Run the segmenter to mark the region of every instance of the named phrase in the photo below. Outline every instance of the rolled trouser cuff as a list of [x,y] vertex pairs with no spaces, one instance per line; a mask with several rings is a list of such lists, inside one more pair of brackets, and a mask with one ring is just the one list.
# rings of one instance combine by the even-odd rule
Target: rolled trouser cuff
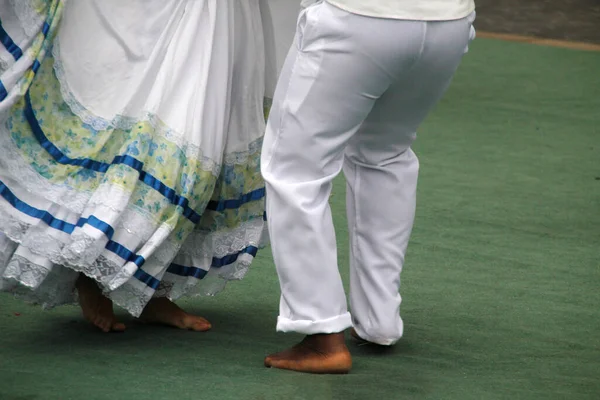
[[276,328],[278,332],[294,332],[307,335],[320,334],[328,334],[341,332],[351,327],[352,325],[351,316],[349,312],[338,316],[322,320],[292,320],[279,316],[278,319]]

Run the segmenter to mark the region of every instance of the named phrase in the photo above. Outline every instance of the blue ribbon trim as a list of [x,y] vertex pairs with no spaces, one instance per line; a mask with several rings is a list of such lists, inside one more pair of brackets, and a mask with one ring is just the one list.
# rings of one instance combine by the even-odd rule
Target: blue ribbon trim
[[2,25],[2,23],[0,20],[0,42],[13,57],[17,61],[22,57],[23,53],[22,49],[18,46],[6,31]]
[[[159,287],[160,281],[140,268],[146,263],[144,257],[136,254],[122,245],[111,240],[114,234],[114,228],[108,224],[93,216],[86,218],[81,218],[76,225],[56,218],[47,211],[38,209],[22,201],[0,180],[0,195],[13,207],[24,214],[42,221],[50,227],[68,234],[72,234],[76,227],[82,227],[87,224],[103,232],[109,240],[105,248],[125,260],[134,263],[138,268],[134,274],[134,277],[145,284],[149,287],[155,290]],[[166,272],[181,276],[193,277],[200,280],[206,276],[207,271],[196,267],[171,264]],[[241,254],[249,254],[255,257],[259,249],[254,246],[249,246],[237,253],[228,255],[221,258],[213,258],[211,267],[219,268],[234,263]]]
[[[183,215],[196,225],[200,220],[201,216],[190,207],[188,199],[177,194],[174,189],[170,188],[155,177],[144,171],[144,163],[129,155],[120,155],[115,157],[111,163],[107,163],[94,160],[88,158],[76,159],[71,158],[66,155],[47,138],[40,125],[35,115],[31,102],[29,91],[25,96],[25,104],[24,115],[27,120],[35,138],[39,143],[53,158],[57,162],[64,165],[71,165],[80,167],[104,174],[111,166],[119,164],[126,165],[140,173],[138,179],[158,192],[175,205],[183,208]],[[239,199],[231,199],[216,201],[209,201],[207,209],[213,211],[221,212],[227,209],[236,209],[247,203],[259,200],[265,197],[265,188],[260,188],[242,195]]]

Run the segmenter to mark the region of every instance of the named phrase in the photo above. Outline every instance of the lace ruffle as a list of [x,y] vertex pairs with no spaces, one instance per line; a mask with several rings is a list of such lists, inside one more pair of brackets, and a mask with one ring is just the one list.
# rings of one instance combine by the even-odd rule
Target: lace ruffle
[[36,0],[9,0],[10,3],[23,29],[28,37],[33,37],[38,31],[44,19],[44,15],[42,15],[35,10],[34,3],[40,2]]
[[[65,268],[62,274],[50,274],[47,268],[17,255],[13,255],[0,280],[0,290],[6,292],[11,292],[14,296],[27,302],[39,305],[46,309],[50,309],[59,305],[72,304],[77,301],[77,294],[74,288],[78,274]],[[44,279],[41,278],[45,275]]]
[[[9,177],[18,177],[19,183],[22,188],[33,194],[37,194],[54,203],[64,207],[77,214],[81,214],[89,200],[92,194],[75,190],[67,185],[54,184],[50,182],[37,173],[29,164],[24,161],[11,138],[11,131],[5,122],[0,125],[0,149],[2,149],[2,157],[0,157],[0,173],[7,176],[0,176],[4,181]],[[8,120],[6,115],[0,115],[0,121]]]
[[[10,14],[2,17],[2,18],[19,20],[19,25],[25,34],[26,38],[25,42],[30,41],[40,31],[44,16],[36,12],[30,0],[10,0],[9,4],[12,10],[6,12]],[[16,63],[13,55],[7,51],[2,51],[0,54],[0,73],[7,71]],[[22,43],[16,43],[21,47]],[[26,52],[27,49],[21,49]]]
[[[243,223],[232,229],[213,232],[194,231],[183,244],[169,235],[171,227],[160,224],[152,213],[128,203],[129,192],[123,190],[122,196],[101,186],[92,192],[79,191],[67,185],[56,184],[42,176],[24,159],[12,138],[6,115],[2,115],[0,129],[0,179],[26,197],[31,196],[38,204],[53,203],[39,207],[60,213],[65,220],[71,223],[87,211],[100,208],[106,211],[102,216],[116,214],[120,216],[112,227],[116,232],[145,247],[153,240],[157,242],[150,254],[145,254],[144,271],[150,271],[160,283],[156,290],[134,277],[136,266],[105,250],[106,241],[90,230],[78,229],[71,235],[48,227],[16,212],[6,202],[0,201],[0,288],[48,308],[74,302],[76,298],[74,287],[77,276],[82,273],[97,280],[114,303],[138,317],[147,303],[154,296],[163,296],[176,299],[182,296],[214,295],[224,288],[227,281],[242,279],[252,263],[252,254],[239,254],[234,262],[220,268],[211,268],[211,260],[237,254],[249,246],[262,247],[265,240],[264,223],[260,217]],[[250,156],[256,156],[261,149],[262,138],[250,143],[246,151],[225,153],[221,162],[203,156],[201,149],[167,126],[155,115],[147,113],[141,117],[150,123],[158,133],[174,144],[189,157],[201,160],[201,168],[218,176],[224,165],[245,165],[256,161]],[[57,44],[54,48],[54,71],[59,80],[60,93],[70,109],[81,121],[94,129],[129,129],[140,120],[119,115],[110,120],[100,118],[79,103],[69,88],[59,56],[59,48]],[[34,34],[43,18],[35,23],[36,5],[33,1],[11,0],[24,20],[31,17],[31,22],[23,22]],[[193,266],[209,272],[202,280],[165,272],[174,259],[180,260],[180,265]],[[165,235],[156,235],[161,229]]]
[[[116,201],[112,195],[102,197],[105,192],[99,191],[92,193],[78,191],[67,185],[51,183],[34,170],[31,165],[24,161],[11,138],[11,132],[6,122],[0,125],[0,149],[2,149],[2,157],[0,157],[0,179],[10,180],[10,177],[18,177],[19,186],[33,194],[40,195],[52,202],[64,207],[77,214],[81,214],[91,200],[95,204],[105,204],[110,207]],[[224,158],[227,165],[244,165],[249,161],[250,157],[256,154],[261,150],[262,138],[248,144],[248,151],[240,152],[226,153]],[[7,121],[7,113],[1,113],[0,121]],[[217,165],[211,161],[208,165]],[[220,171],[222,167],[215,167]]]
[[[263,247],[267,241],[263,221],[249,221],[229,231],[205,233],[197,232],[181,249],[178,243],[171,241],[164,242],[145,264],[156,270],[157,266],[165,270],[176,255],[203,264],[195,266],[209,271],[203,281],[166,272],[156,292],[133,276],[134,270],[128,265],[98,254],[103,250],[96,239],[90,237],[81,232],[76,236],[52,236],[25,223],[5,216],[6,212],[0,212],[0,289],[11,292],[23,299],[49,308],[75,302],[74,284],[78,273],[82,273],[98,281],[105,290],[105,295],[134,316],[139,316],[152,296],[165,297],[175,300],[183,296],[215,295],[224,288],[227,281],[243,279],[254,258],[249,254],[240,254],[235,262],[220,268],[209,268],[212,258],[238,253],[248,246]],[[14,253],[18,246],[34,255],[29,258]],[[190,243],[199,244],[197,249],[189,249]],[[46,260],[42,265],[39,260]]]
[[0,74],[9,69],[9,68],[14,61],[14,58],[9,53],[5,52],[3,52],[0,56]]

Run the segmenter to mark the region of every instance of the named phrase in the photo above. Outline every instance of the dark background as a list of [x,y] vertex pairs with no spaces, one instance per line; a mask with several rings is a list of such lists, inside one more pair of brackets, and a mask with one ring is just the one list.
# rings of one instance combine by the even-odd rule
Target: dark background
[[600,0],[475,0],[477,11],[476,28],[483,31],[524,35],[555,39],[600,43]]

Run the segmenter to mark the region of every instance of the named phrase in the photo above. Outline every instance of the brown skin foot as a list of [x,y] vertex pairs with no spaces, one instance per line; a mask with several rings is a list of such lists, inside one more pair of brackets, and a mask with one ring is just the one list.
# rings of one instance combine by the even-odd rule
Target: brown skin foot
[[291,348],[282,352],[267,356],[264,361],[265,366],[271,368],[276,368],[308,373],[323,374],[345,374],[349,372],[352,366],[352,360],[351,355],[346,345],[343,332],[333,334],[322,334],[306,336],[303,341]]
[[93,279],[80,275],[76,283],[76,287],[78,291],[79,303],[85,318],[94,325],[104,332],[123,332],[126,328],[124,324],[117,321],[114,314],[112,301],[104,296],[101,290]]
[[209,321],[201,317],[189,314],[184,311],[174,303],[166,298],[153,298],[146,306],[140,318],[144,322],[170,326],[181,329],[201,332],[210,330],[212,327]]

